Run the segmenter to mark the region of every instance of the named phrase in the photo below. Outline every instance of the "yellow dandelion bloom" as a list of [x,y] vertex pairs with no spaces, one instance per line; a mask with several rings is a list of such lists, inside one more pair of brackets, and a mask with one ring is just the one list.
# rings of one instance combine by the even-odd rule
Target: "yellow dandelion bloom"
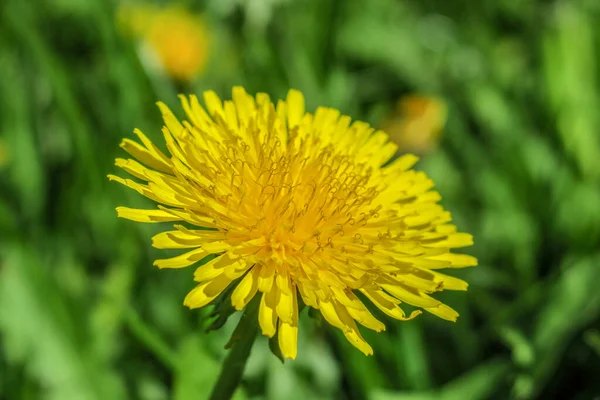
[[438,98],[419,95],[411,95],[403,97],[398,103],[394,114],[383,124],[382,128],[389,133],[390,139],[398,145],[401,152],[413,152],[419,154],[425,154],[433,150],[438,144],[447,116],[447,108],[446,104],[443,100]]
[[193,79],[205,69],[209,56],[209,48],[210,42],[208,29],[203,19],[178,6],[159,8],[146,5],[139,5],[135,6],[124,6],[120,9],[119,18],[123,27],[134,35],[146,41],[167,73],[175,79],[184,80]]
[[408,321],[422,312],[417,309],[407,316],[400,305],[405,303],[422,309],[444,319],[455,321],[458,313],[429,294],[443,290],[467,290],[467,282],[438,272],[444,268],[456,268],[477,265],[472,256],[451,253],[449,249],[472,245],[472,235],[457,232],[449,213],[439,205],[440,195],[431,190],[434,184],[425,174],[411,169],[418,157],[409,154],[387,163],[397,150],[386,134],[329,108],[318,108],[314,114],[306,112],[303,95],[294,89],[275,106],[264,92],[252,97],[242,88],[235,87],[232,101],[223,101],[212,91],[204,93],[205,110],[196,96],[180,97],[188,120],[179,121],[165,104],[158,103],[164,119],[163,133],[170,155],[163,154],[140,130],[134,130],[140,142],[124,139],[121,147],[136,159],[117,159],[115,164],[143,183],[110,175],[110,179],[120,182],[159,204],[157,209],[116,208],[120,217],[140,222],[183,222],[203,229],[191,229],[181,224],[154,237],[152,243],[158,249],[188,249],[182,255],[154,262],[160,268],[190,267],[209,255],[217,256],[197,268],[193,277],[199,284],[185,297],[184,304],[191,308],[205,307],[231,285],[236,286],[231,295],[232,306],[241,311],[256,294],[260,296],[258,321],[263,334],[270,337],[277,335],[283,356],[294,359],[297,353],[298,301],[319,310],[327,322],[340,329],[348,340],[365,354],[372,354],[372,349],[359,332],[357,323],[375,331],[385,330],[384,324],[373,316],[363,302],[366,298],[389,317]]

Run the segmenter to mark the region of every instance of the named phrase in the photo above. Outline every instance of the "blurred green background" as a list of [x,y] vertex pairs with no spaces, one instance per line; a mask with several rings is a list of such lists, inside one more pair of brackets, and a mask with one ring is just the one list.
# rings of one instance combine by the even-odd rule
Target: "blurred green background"
[[[474,234],[475,246],[466,250],[480,259],[480,266],[454,273],[470,283],[469,291],[440,296],[462,314],[456,325],[426,315],[406,324],[385,318],[387,333],[364,332],[376,355],[366,358],[329,327],[302,314],[298,360],[283,364],[270,353],[265,337],[256,341],[237,399],[370,399],[374,400],[475,399],[600,399],[600,3],[596,0],[420,0],[214,0],[181,2],[175,13],[163,7],[168,3],[119,3],[113,0],[2,0],[0,8],[0,399],[207,399],[226,351],[222,348],[235,325],[234,317],[220,331],[205,333],[210,310],[190,311],[181,302],[192,285],[193,269],[159,272],[151,263],[165,254],[150,247],[150,236],[165,228],[116,219],[115,205],[142,206],[148,203],[135,193],[108,181],[106,174],[115,172],[114,157],[123,155],[117,144],[137,126],[159,144],[161,120],[154,101],[163,100],[181,115],[176,95],[212,89],[229,98],[232,85],[243,85],[251,94],[261,90],[281,99],[290,87],[304,91],[309,111],[326,104],[372,124],[402,131],[410,118],[422,118],[413,133],[419,141],[431,134],[430,143],[418,148],[423,160],[416,166],[432,175],[460,230]],[[444,100],[448,118],[441,135],[433,133],[440,110],[424,117],[399,114],[396,102],[408,95]],[[412,151],[406,131],[400,150]]]

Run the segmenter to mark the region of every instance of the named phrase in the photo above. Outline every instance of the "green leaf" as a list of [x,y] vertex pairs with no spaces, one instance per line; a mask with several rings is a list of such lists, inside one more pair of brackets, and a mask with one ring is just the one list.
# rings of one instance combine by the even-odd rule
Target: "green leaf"
[[282,364],[285,363],[285,359],[282,354],[278,341],[278,338],[276,334],[275,336],[271,337],[268,342],[269,348],[272,354],[278,358],[281,362]]
[[501,359],[495,359],[475,368],[436,391],[430,391],[415,393],[395,393],[384,391],[374,391],[370,397],[370,400],[425,400],[429,399],[450,400],[482,400],[489,399],[497,387],[507,375],[510,369],[510,364],[507,360]]
[[524,397],[530,397],[538,393],[557,367],[567,346],[577,331],[596,319],[600,311],[600,292],[598,288],[598,265],[600,265],[600,254],[583,258],[577,258],[563,262],[562,273],[548,294],[548,301],[537,318],[532,339],[539,357],[532,371],[535,383],[531,388],[531,392],[524,394]]
[[535,362],[535,351],[531,342],[525,335],[517,329],[509,327],[505,327],[498,332],[512,350],[514,364],[520,367],[529,367]]
[[0,330],[4,336],[7,361],[12,365],[19,365],[25,363],[27,373],[34,378],[44,387],[48,399],[92,399],[125,398],[124,388],[118,376],[84,344],[91,340],[79,330],[86,322],[81,314],[77,318],[72,314],[45,267],[39,261],[33,248],[16,246],[9,254],[0,271]]
[[[219,374],[220,363],[206,351],[200,336],[195,335],[186,337],[182,340],[177,359],[173,392],[173,400],[197,400],[208,399]],[[234,399],[242,399],[247,398],[239,388],[234,395]]]
[[596,353],[600,358],[600,333],[596,330],[589,330],[584,333],[584,340]]

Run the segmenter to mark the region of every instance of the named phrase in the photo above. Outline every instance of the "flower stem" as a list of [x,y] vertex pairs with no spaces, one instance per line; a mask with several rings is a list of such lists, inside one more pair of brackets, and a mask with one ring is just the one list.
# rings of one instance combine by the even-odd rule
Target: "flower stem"
[[228,354],[223,363],[221,371],[217,381],[211,393],[210,400],[227,400],[232,398],[242,379],[243,373],[258,331],[257,320],[257,314],[259,302],[255,300],[260,296],[256,296],[247,307],[226,348],[231,347]]

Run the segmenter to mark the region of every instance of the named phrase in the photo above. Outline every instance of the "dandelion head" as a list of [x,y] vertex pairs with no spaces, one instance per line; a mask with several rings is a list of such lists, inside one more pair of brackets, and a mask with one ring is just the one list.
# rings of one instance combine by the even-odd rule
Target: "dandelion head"
[[[272,102],[266,93],[250,96],[243,88],[235,87],[231,101],[222,101],[213,91],[204,93],[205,109],[196,96],[180,97],[187,120],[179,121],[165,104],[159,103],[165,125],[162,130],[168,151],[164,154],[139,130],[134,131],[140,141],[125,139],[121,147],[134,158],[116,160],[116,164],[137,180],[125,179],[112,175],[108,177],[129,187],[159,204],[156,209],[116,208],[120,217],[140,222],[176,222],[174,229],[160,233],[153,238],[153,245],[160,249],[185,249],[181,255],[155,261],[158,268],[178,268],[194,265],[206,257],[213,257],[196,269],[194,279],[198,283],[185,298],[184,304],[191,308],[205,307],[231,286],[231,304],[240,311],[256,296],[260,296],[258,321],[263,334],[270,337],[276,335],[283,355],[288,358],[296,358],[299,302],[318,310],[327,322],[340,329],[348,340],[365,354],[372,354],[372,349],[359,332],[357,324],[376,331],[385,330],[384,324],[373,315],[365,304],[369,302],[388,316],[400,320],[411,320],[424,310],[446,320],[455,321],[459,314],[430,295],[441,290],[466,290],[467,282],[441,273],[440,269],[473,266],[477,262],[472,256],[450,253],[451,249],[472,245],[472,236],[455,230],[449,213],[438,204],[440,198],[427,174],[410,169],[418,159],[410,154],[391,160],[397,148],[383,131],[376,131],[364,122],[356,121],[334,109],[320,107],[313,113],[306,112],[303,95],[294,89],[289,92],[285,101]],[[402,303],[417,308],[407,316]]]
[[383,124],[383,129],[389,133],[391,141],[397,144],[400,152],[404,153],[409,152],[413,152],[419,154],[426,154],[435,149],[440,139],[442,131],[446,122],[447,112],[447,108],[446,104],[442,99],[423,95],[409,95],[401,98],[398,102],[396,108],[392,114]]
[[129,6],[121,6],[119,17],[121,25],[134,36],[143,40],[147,47],[168,75],[176,79],[184,81],[192,79],[204,71],[209,57],[210,35],[205,21],[200,17],[179,6],[173,6],[161,8],[144,5]]

